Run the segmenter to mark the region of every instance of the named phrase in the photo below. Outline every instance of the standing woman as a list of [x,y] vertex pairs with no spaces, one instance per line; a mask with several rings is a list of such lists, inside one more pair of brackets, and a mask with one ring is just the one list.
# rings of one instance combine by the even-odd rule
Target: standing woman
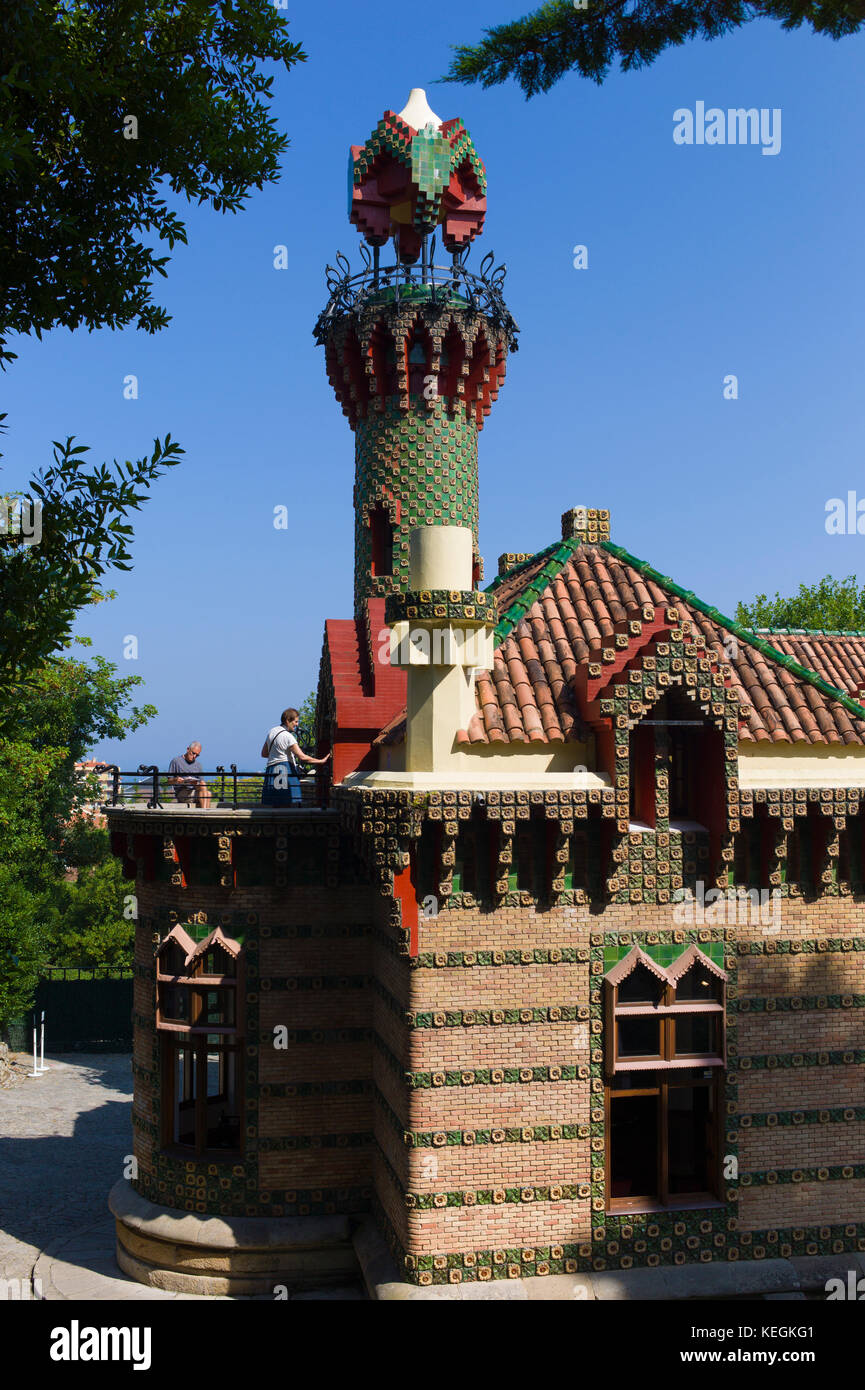
[[300,806],[301,796],[298,762],[322,767],[329,759],[330,753],[321,758],[313,758],[300,749],[296,736],[299,720],[299,711],[292,707],[282,712],[280,724],[271,728],[266,736],[260,755],[268,760],[261,797],[261,805],[280,807]]

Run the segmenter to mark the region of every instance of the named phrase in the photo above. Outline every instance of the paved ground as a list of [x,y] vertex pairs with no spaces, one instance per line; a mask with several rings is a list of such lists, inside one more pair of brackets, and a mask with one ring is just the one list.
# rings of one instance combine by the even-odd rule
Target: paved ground
[[[150,1289],[126,1277],[114,1260],[114,1224],[105,1204],[110,1188],[123,1173],[125,1157],[131,1153],[132,1074],[130,1054],[68,1054],[45,1059],[49,1072],[0,1091],[0,1280],[32,1280],[36,1295],[49,1299],[124,1300],[187,1300],[193,1296]],[[357,1299],[364,1297],[358,1287],[294,1295],[298,1298]]]

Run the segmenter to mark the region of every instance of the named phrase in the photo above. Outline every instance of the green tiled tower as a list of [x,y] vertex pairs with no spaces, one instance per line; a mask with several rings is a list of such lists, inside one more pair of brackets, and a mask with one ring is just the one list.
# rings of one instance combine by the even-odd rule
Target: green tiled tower
[[[409,534],[419,526],[440,524],[470,528],[474,536],[475,584],[481,579],[477,542],[478,510],[477,435],[504,379],[507,352],[515,348],[517,329],[501,298],[503,268],[491,273],[492,256],[485,257],[478,276],[467,271],[463,262],[470,241],[481,231],[486,204],[484,170],[462,121],[440,122],[417,90],[400,116],[388,110],[365,146],[352,147],[350,171],[350,214],[374,252],[364,249],[365,268],[354,276],[340,257],[342,276],[329,272],[331,299],[316,325],[316,339],[325,346],[328,377],[356,435],[355,512],[355,611],[359,616],[367,600],[404,592],[408,586]],[[450,254],[447,265],[434,265],[437,234]],[[395,256],[390,266],[380,264],[380,248],[393,238]]]

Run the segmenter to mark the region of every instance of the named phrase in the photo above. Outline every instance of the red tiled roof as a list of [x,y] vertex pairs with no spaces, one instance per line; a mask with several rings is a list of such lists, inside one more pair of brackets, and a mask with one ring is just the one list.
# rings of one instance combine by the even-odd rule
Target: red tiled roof
[[762,629],[757,632],[784,654],[792,656],[802,665],[816,672],[832,685],[851,694],[854,699],[865,690],[865,632],[839,632],[780,629]]
[[[865,634],[789,633],[747,633],[738,623],[723,618],[691,594],[610,545],[572,543],[551,547],[494,585],[500,618],[493,670],[478,672],[476,683],[477,710],[466,729],[456,732],[457,744],[522,743],[555,743],[586,737],[575,694],[575,673],[615,637],[618,623],[652,621],[652,610],[675,606],[704,638],[708,652],[731,666],[733,687],[743,708],[739,734],[742,741],[823,744],[865,744],[865,714],[847,707],[828,690],[818,688],[822,681],[856,702],[865,688]],[[404,732],[404,712],[390,722],[386,741],[393,742]]]
[[332,705],[331,734],[333,753],[333,781],[338,782],[357,769],[375,766],[372,748],[379,730],[405,706],[406,678],[404,670],[377,661],[377,635],[384,627],[384,598],[368,598],[362,618],[326,621],[320,683],[326,703]]

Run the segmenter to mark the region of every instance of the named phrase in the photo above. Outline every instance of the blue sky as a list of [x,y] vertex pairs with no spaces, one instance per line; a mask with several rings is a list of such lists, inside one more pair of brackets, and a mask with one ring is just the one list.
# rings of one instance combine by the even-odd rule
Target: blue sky
[[[123,744],[103,744],[95,752],[125,768],[168,760],[194,737],[204,745],[203,761],[258,769],[263,732],[316,684],[324,619],[351,616],[353,436],[332,395],[311,329],[326,298],[324,268],[339,248],[358,264],[358,235],[346,220],[345,176],[348,145],[365,141],[386,107],[400,111],[412,86],[422,86],[439,117],[462,116],[487,167],[489,213],[469,266],[490,249],[509,266],[505,296],[521,328],[520,347],[480,439],[480,545],[490,580],[500,551],[539,549],[559,536],[561,511],[576,504],[611,508],[613,539],[727,612],[759,591],[790,591],[827,573],[865,575],[865,536],[825,534],[826,501],[864,487],[865,373],[862,132],[865,127],[865,35],[835,42],[761,21],[713,43],[695,42],[667,53],[645,72],[612,75],[601,88],[572,76],[527,103],[513,82],[490,90],[439,84],[452,44],[479,39],[483,28],[518,16],[523,2],[439,8],[288,4],[292,35],[310,56],[276,83],[276,114],[292,140],[280,183],[254,196],[235,218],[188,208],[189,247],[177,249],[157,294],[174,318],[163,333],[64,331],[13,344],[20,357],[1,381],[11,426],[4,443],[6,488],[20,487],[50,457],[50,440],[72,434],[92,447],[92,459],[138,457],[168,431],[187,448],[183,464],[159,482],[135,522],[134,570],[111,581],[118,599],[87,615],[80,628],[123,673],[140,674],[160,716]],[[781,108],[783,145],[775,157],[751,146],[681,146],[673,143],[673,112],[701,101],[708,107]],[[273,508],[292,508],[290,531],[273,528]],[[588,246],[588,270],[573,269],[574,245]],[[272,266],[277,244],[288,246],[289,270]],[[739,399],[723,399],[727,374],[738,376]],[[128,373],[140,380],[137,401],[122,396]],[[138,660],[124,660],[124,638],[138,637]]]

